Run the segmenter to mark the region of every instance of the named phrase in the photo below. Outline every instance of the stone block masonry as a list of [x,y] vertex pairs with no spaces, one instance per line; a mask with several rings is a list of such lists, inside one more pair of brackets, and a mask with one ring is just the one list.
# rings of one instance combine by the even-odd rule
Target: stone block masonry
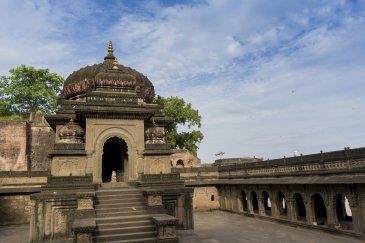
[[30,213],[30,196],[25,194],[5,194],[0,197],[0,225],[22,224],[29,223]]
[[27,139],[27,125],[25,121],[1,121],[0,124],[0,171],[26,171],[27,169],[26,151]]

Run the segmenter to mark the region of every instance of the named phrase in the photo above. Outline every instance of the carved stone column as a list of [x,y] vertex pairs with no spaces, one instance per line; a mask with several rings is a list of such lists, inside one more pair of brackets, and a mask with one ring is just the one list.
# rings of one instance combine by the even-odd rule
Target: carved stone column
[[35,224],[35,210],[36,202],[33,200],[31,200],[30,205],[30,227],[29,231],[28,242],[30,243],[34,242],[34,238]]
[[306,220],[307,224],[313,225],[313,223],[315,220],[314,203],[315,202],[307,200],[305,201],[304,202],[306,210]]
[[264,196],[263,198],[260,194],[260,196],[257,196],[258,201],[258,205],[259,215],[264,216],[265,216],[265,211],[264,200]]
[[293,221],[297,221],[298,216],[297,215],[297,207],[295,198],[291,197],[289,197],[286,199],[287,213],[288,220]]
[[327,225],[330,227],[335,227],[335,226],[338,222],[336,215],[335,209],[336,211],[336,206],[334,202],[331,200],[329,200],[328,204],[325,204],[327,215]]

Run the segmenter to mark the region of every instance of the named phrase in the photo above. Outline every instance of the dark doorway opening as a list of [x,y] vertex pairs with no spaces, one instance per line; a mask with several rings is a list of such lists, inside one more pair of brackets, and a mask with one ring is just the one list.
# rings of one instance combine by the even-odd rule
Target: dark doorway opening
[[252,201],[253,212],[256,214],[258,214],[258,203],[257,194],[253,191],[251,195]]
[[247,212],[248,208],[247,203],[247,197],[245,192],[243,190],[242,193],[241,197],[242,201],[242,210],[245,212]]
[[264,200],[263,202],[265,211],[265,215],[270,216],[271,216],[271,202],[268,192],[264,191],[263,194],[263,200]]
[[283,193],[284,192],[278,192],[277,201],[277,205],[279,210],[280,216],[286,217],[287,215],[287,207],[285,197]]
[[306,221],[306,210],[303,198],[300,193],[296,193],[294,196],[296,208],[297,216],[297,220],[302,221]]
[[352,218],[352,214],[348,199],[344,196],[341,194],[337,194],[335,197],[336,208],[336,212],[338,223],[339,229],[346,230],[352,230],[353,228]]
[[323,225],[327,224],[327,214],[325,205],[322,196],[316,193],[316,194],[313,195],[313,207],[317,225]]
[[107,140],[104,145],[103,149],[102,164],[102,182],[110,182],[112,178],[112,172],[115,171],[116,175],[116,181],[124,181],[124,166],[128,160],[128,150],[126,142],[122,138],[114,137]]

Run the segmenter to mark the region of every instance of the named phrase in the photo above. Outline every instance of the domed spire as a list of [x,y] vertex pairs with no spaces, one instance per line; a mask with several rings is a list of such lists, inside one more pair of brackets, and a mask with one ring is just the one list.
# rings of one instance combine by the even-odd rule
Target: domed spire
[[115,59],[115,57],[113,53],[114,52],[113,48],[112,41],[109,41],[108,48],[108,52],[107,56],[104,57],[105,62],[106,60],[110,60],[114,61]]

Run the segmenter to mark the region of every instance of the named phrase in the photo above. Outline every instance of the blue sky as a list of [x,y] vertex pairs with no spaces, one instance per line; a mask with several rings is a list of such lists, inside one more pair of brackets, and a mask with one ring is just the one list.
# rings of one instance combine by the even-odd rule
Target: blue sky
[[193,104],[200,112],[203,118],[202,130],[205,136],[198,154],[204,162],[212,162],[216,158],[214,154],[221,151],[225,152],[224,157],[236,157],[253,156],[267,158],[276,158],[293,155],[293,151],[305,154],[342,149],[346,147],[365,147],[365,1],[328,0],[324,1],[215,0],[169,1],[47,1],[5,0],[0,2],[0,75],[7,75],[9,69],[24,64],[41,68],[45,67],[66,77],[72,72],[84,66],[102,62],[109,40],[113,41],[116,55],[120,63],[134,68],[145,74],[154,84],[157,93],[163,96],[178,96]]

